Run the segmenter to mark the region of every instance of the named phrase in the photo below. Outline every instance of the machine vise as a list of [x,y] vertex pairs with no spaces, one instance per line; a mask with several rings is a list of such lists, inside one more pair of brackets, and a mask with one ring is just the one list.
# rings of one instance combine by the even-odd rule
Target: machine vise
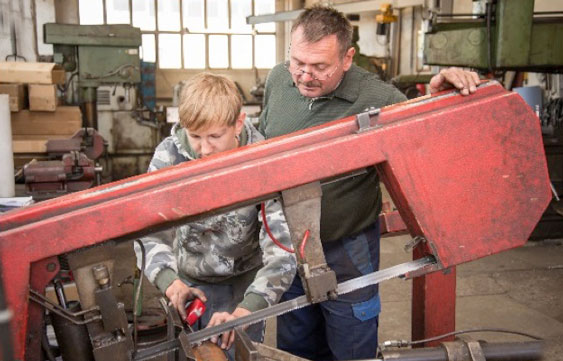
[[[104,153],[104,139],[94,128],[81,128],[69,139],[59,139],[47,141],[47,151],[49,158],[54,160],[41,161],[32,161],[24,166],[23,171],[26,187],[26,192],[36,200],[43,200],[90,188],[95,182],[99,186],[102,168],[96,165],[96,160]],[[61,157],[59,161],[53,159]]]

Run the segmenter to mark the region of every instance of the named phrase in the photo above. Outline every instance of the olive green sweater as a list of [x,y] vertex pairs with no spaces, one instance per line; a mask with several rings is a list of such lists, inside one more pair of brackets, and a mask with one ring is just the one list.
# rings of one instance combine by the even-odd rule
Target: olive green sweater
[[[337,89],[326,96],[318,98],[310,98],[302,96],[292,80],[291,76],[281,63],[273,68],[268,77],[265,90],[264,107],[260,119],[260,130],[267,139],[279,136],[363,112],[370,107],[378,108],[406,100],[405,96],[392,86],[379,80],[377,76],[354,65],[345,74]],[[321,217],[321,241],[328,242],[356,234],[375,222],[381,209],[381,193],[378,176],[374,168],[370,168],[367,173],[323,186]]]

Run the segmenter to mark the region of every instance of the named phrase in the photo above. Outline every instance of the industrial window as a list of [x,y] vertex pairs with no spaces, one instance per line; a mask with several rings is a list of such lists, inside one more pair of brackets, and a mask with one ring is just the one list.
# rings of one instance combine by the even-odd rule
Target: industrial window
[[246,16],[275,13],[275,0],[79,0],[80,24],[130,24],[141,29],[142,35],[142,57],[144,61],[158,63],[159,68],[180,69],[235,69],[270,68],[276,64],[276,39],[274,23],[251,25],[246,24]]

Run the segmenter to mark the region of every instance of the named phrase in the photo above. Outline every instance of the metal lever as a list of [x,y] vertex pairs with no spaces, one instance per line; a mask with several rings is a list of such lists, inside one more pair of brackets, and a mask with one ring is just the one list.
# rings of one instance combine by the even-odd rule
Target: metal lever
[[[314,182],[290,189],[282,192],[282,200],[284,204],[284,211],[290,231],[293,246],[295,250],[303,250],[303,252],[296,252],[299,273],[308,299],[311,303],[318,303],[337,296],[337,282],[335,273],[327,265],[320,238],[321,197],[322,193],[320,182]],[[303,235],[309,230],[309,238],[306,244],[302,245]]]

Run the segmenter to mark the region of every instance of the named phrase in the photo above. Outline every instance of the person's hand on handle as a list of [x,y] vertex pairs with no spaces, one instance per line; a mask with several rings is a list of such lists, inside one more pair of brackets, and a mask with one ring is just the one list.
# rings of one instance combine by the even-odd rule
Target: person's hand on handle
[[195,298],[199,298],[204,302],[208,301],[204,293],[204,292],[194,287],[190,287],[180,280],[178,278],[170,284],[170,286],[166,290],[165,294],[168,299],[173,307],[178,310],[178,311],[182,320],[186,318],[186,312],[185,308],[188,301]]
[[[250,311],[242,307],[238,307],[232,313],[224,312],[217,312],[213,314],[207,326],[208,327],[215,326],[250,314]],[[229,349],[232,345],[235,338],[235,334],[234,329],[226,332],[221,335],[221,341],[220,346],[219,344],[219,340],[217,336],[211,337],[211,342],[218,344],[221,348],[225,350]]]
[[451,88],[455,88],[459,90],[462,95],[468,95],[475,92],[480,81],[478,74],[476,72],[468,71],[455,67],[450,67],[452,68],[443,69],[430,80],[429,87],[430,93],[434,93]]

